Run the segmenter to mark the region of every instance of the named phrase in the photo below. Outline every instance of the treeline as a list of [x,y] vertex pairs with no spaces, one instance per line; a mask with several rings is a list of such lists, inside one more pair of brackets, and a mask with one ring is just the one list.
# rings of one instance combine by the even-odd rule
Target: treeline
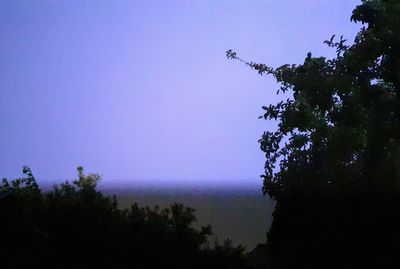
[[82,168],[78,168],[79,178],[71,183],[66,182],[47,192],[41,191],[29,167],[23,167],[25,177],[9,181],[4,178],[0,188],[0,241],[1,249],[0,254],[1,268],[247,268],[242,246],[233,247],[228,239],[221,244],[209,241],[209,237],[212,233],[210,226],[203,227],[199,230],[194,229],[192,225],[195,220],[194,210],[179,204],[173,204],[168,208],[150,207],[141,207],[135,203],[128,209],[119,209],[116,197],[107,197],[95,189],[100,177],[96,174],[85,175]]

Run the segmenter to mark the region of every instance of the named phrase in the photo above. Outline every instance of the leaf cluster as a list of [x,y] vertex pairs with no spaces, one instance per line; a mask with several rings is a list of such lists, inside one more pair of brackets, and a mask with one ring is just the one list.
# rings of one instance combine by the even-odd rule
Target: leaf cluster
[[287,192],[301,188],[314,189],[335,188],[341,190],[367,188],[398,188],[400,181],[400,19],[400,2],[395,0],[366,0],[353,11],[351,19],[363,24],[353,43],[349,45],[342,35],[338,40],[333,36],[324,43],[336,50],[336,57],[329,59],[322,57],[314,57],[309,52],[302,64],[294,65],[285,64],[277,68],[242,60],[231,50],[227,51],[227,58],[240,60],[261,74],[272,75],[280,85],[277,93],[289,93],[291,97],[284,101],[263,107],[264,113],[260,118],[277,121],[277,130],[264,132],[259,142],[260,146],[266,157],[264,180],[264,191],[277,200]]

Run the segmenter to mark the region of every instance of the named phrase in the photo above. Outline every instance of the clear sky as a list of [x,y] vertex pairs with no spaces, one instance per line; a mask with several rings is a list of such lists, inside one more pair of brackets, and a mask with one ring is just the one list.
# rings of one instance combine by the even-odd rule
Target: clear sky
[[0,177],[20,177],[22,165],[29,165],[39,179],[53,182],[75,178],[77,165],[83,165],[88,172],[99,172],[105,180],[116,184],[138,180],[151,180],[165,184],[184,184],[188,183],[234,185],[261,185],[259,175],[263,173],[264,158],[257,142],[262,132],[272,128],[274,124],[258,119],[262,112],[261,106],[277,101],[275,94],[277,85],[272,78],[261,77],[238,62],[225,59],[225,50],[234,49],[243,58],[276,66],[287,63],[301,63],[309,50],[315,55],[334,55],[322,42],[335,33],[352,39],[360,26],[350,22],[351,10],[361,1],[349,0],[334,1],[330,0],[212,0],[104,1],[100,0],[74,1],[41,0],[37,1],[0,0]]

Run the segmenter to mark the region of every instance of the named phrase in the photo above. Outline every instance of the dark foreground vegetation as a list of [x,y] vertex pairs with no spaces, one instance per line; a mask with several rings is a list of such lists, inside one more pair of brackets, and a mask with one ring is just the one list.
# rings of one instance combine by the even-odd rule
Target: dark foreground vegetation
[[[227,57],[244,62],[259,73],[273,75],[281,85],[279,91],[293,96],[285,101],[264,107],[265,113],[261,118],[277,121],[277,130],[265,132],[259,142],[266,157],[263,191],[277,201],[273,221],[267,236],[267,245],[261,245],[249,255],[261,266],[267,265],[268,269],[329,268],[400,268],[400,0],[364,0],[354,10],[351,19],[363,24],[352,45],[347,45],[346,40],[333,37],[324,43],[336,50],[335,58],[313,57],[310,52],[302,65],[286,65],[276,68],[242,60],[231,50],[227,52]],[[228,241],[221,245],[209,246],[207,238],[211,231],[209,226],[196,231],[192,226],[194,219],[193,210],[176,203],[167,209],[132,207],[126,210],[119,209],[115,198],[105,197],[95,189],[99,177],[95,174],[84,175],[79,169],[79,179],[71,184],[66,183],[46,193],[41,192],[29,169],[25,168],[26,177],[9,182],[5,180],[0,188],[1,267],[47,268],[247,268],[242,247],[232,247]]]
[[400,268],[400,224],[400,0],[364,0],[354,9],[351,20],[362,24],[353,44],[348,45],[345,39],[332,37],[324,43],[336,50],[335,58],[313,57],[310,52],[302,65],[286,65],[276,68],[243,60],[233,51],[227,51],[227,57],[240,60],[261,74],[272,75],[282,87],[277,91],[293,97],[274,105],[263,107],[265,113],[261,118],[277,121],[277,130],[265,132],[259,142],[266,158],[264,181],[264,192],[277,201],[272,224],[267,237],[267,247],[264,253],[268,258],[268,268]]
[[175,203],[168,209],[141,207],[135,204],[128,209],[119,210],[116,198],[107,197],[96,190],[96,185],[100,178],[97,174],[84,174],[83,169],[79,167],[79,179],[71,183],[66,182],[45,193],[40,190],[29,168],[24,168],[25,177],[10,182],[4,179],[0,189],[0,226],[1,230],[0,247],[0,268],[7,268],[246,268],[242,246],[232,247],[229,239],[221,244],[208,242],[208,236],[212,234],[210,225],[197,231],[191,226],[195,220],[194,210]]

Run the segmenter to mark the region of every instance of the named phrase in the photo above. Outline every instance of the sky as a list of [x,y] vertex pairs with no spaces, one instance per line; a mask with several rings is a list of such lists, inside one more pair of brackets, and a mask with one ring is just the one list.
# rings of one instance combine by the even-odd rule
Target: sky
[[225,51],[233,48],[242,58],[276,67],[288,63],[301,63],[309,50],[316,56],[333,56],[333,51],[322,43],[334,34],[342,35],[352,41],[360,26],[350,22],[351,11],[361,1],[349,0],[334,1],[328,0],[160,0],[156,1],[52,0],[0,0],[0,177],[14,178],[20,176],[22,165],[29,165],[40,182],[55,182],[76,178],[76,166],[83,165],[87,171],[100,173],[105,181],[114,185],[141,182],[145,184],[174,185],[195,184],[229,186],[261,186],[260,176],[263,172],[264,158],[257,142],[264,130],[273,130],[275,123],[257,119],[262,113],[261,106],[279,101],[276,91],[279,87],[272,78],[259,75],[242,64],[225,58]]

